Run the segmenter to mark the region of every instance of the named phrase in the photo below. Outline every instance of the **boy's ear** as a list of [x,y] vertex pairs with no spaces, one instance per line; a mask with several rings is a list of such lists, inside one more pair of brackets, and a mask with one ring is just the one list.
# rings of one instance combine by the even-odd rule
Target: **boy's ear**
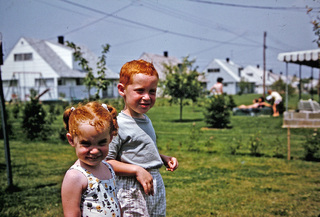
[[125,88],[123,84],[122,83],[118,83],[117,87],[118,89],[119,94],[123,97],[125,96]]
[[67,133],[66,136],[70,145],[74,147],[75,145],[73,141],[73,139],[70,133]]

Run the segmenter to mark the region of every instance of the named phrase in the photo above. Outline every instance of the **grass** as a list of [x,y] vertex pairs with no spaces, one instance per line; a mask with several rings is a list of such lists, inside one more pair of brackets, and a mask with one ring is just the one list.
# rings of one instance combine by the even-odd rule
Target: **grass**
[[[305,140],[305,135],[312,134],[312,129],[291,129],[291,161],[286,160],[287,130],[281,128],[283,118],[231,116],[232,129],[211,129],[207,127],[203,119],[203,108],[190,105],[185,106],[183,110],[183,121],[179,122],[179,107],[175,105],[169,106],[165,100],[160,99],[154,108],[149,111],[148,115],[151,119],[157,134],[159,149],[161,153],[177,157],[179,161],[179,168],[174,173],[161,170],[166,187],[167,197],[167,216],[173,217],[186,216],[318,216],[320,212],[320,162],[309,162],[303,160],[303,144]],[[62,216],[62,211],[60,195],[61,182],[65,172],[76,159],[73,148],[66,143],[52,139],[48,142],[25,142],[18,138],[10,141],[14,188],[10,191],[6,189],[7,185],[6,171],[3,147],[0,147],[1,152],[0,159],[0,216]],[[252,155],[250,151],[250,142],[257,137],[261,142],[259,149],[259,155]],[[232,147],[236,144],[240,144],[240,148],[235,148],[237,153],[231,154]],[[55,123],[56,130],[63,124],[59,118]],[[238,105],[243,101],[235,96],[235,100]],[[252,99],[252,96],[246,97]]]

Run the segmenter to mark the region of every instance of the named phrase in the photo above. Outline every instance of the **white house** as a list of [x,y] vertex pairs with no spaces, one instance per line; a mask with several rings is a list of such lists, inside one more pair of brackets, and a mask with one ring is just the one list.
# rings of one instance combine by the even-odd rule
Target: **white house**
[[[246,81],[254,82],[255,87],[254,89],[254,93],[263,94],[263,78],[264,70],[259,67],[259,65],[256,66],[248,65],[241,71],[241,77]],[[279,80],[275,78],[278,76],[273,76],[274,73],[271,72],[267,70],[265,72],[265,91],[267,91],[275,81]]]
[[164,64],[172,66],[177,66],[175,65],[181,64],[181,62],[178,58],[169,56],[167,51],[165,51],[163,55],[147,53],[143,53],[140,57],[140,59],[153,63],[154,66],[158,73],[159,77],[160,80],[164,80],[166,76],[165,77],[164,68]]
[[[39,93],[37,94],[45,93],[41,97],[41,101],[62,99],[71,100],[81,100],[88,97],[88,89],[82,84],[87,72],[83,72],[74,60],[73,53],[73,49],[63,44],[63,37],[59,37],[59,43],[22,37],[18,41],[14,47],[7,56],[2,67],[2,76],[4,93],[6,101],[13,100],[20,100],[24,101],[29,99],[31,88]],[[116,86],[119,78],[119,74],[115,73],[108,69],[106,73],[106,77],[111,83],[106,91],[100,93],[100,98],[113,97],[118,97],[118,92]],[[84,56],[88,61],[93,70],[96,74],[96,67],[97,57],[84,46],[80,46]],[[92,95],[96,90],[91,90]]]
[[251,84],[250,88],[249,88],[248,92],[251,93],[255,90],[253,90],[253,85],[254,81],[253,79],[244,75],[244,77],[242,78],[241,76],[241,72],[244,68],[239,65],[238,65],[233,62],[228,58],[224,60],[220,59],[215,59],[207,65],[203,71],[205,79],[206,79],[205,89],[208,90],[217,82],[217,78],[221,77],[222,79],[223,77],[223,89],[224,93],[231,94],[237,94],[240,90],[240,85],[241,79],[243,79],[244,79]]

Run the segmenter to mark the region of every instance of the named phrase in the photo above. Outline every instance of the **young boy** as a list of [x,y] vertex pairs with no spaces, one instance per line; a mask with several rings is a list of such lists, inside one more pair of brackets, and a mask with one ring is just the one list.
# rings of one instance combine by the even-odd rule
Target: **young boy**
[[152,64],[143,60],[134,60],[123,65],[120,72],[120,81],[117,87],[120,95],[124,98],[125,105],[124,109],[119,113],[117,118],[119,127],[118,136],[113,139],[109,146],[109,152],[107,158],[108,162],[112,165],[118,177],[118,198],[123,212],[123,216],[166,216],[165,187],[161,176],[158,169],[165,165],[169,171],[177,170],[178,162],[176,158],[159,154],[156,143],[156,135],[150,119],[145,114],[155,104],[157,86],[159,78],[156,70]]

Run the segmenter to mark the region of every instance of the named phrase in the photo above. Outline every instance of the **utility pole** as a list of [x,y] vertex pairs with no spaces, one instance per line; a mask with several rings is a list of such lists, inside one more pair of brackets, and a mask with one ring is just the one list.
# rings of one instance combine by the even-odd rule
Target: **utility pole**
[[7,119],[5,109],[4,96],[3,91],[2,80],[1,73],[2,75],[1,69],[1,65],[3,65],[3,60],[2,41],[2,35],[0,31],[0,97],[1,115],[3,132],[4,142],[5,154],[7,171],[7,175],[8,189],[12,188],[13,187],[12,174],[11,162],[10,155],[9,141],[7,129]]
[[265,98],[266,89],[265,86],[265,82],[266,66],[266,47],[267,49],[266,44],[266,37],[267,33],[265,32],[264,31],[263,47],[263,97]]

